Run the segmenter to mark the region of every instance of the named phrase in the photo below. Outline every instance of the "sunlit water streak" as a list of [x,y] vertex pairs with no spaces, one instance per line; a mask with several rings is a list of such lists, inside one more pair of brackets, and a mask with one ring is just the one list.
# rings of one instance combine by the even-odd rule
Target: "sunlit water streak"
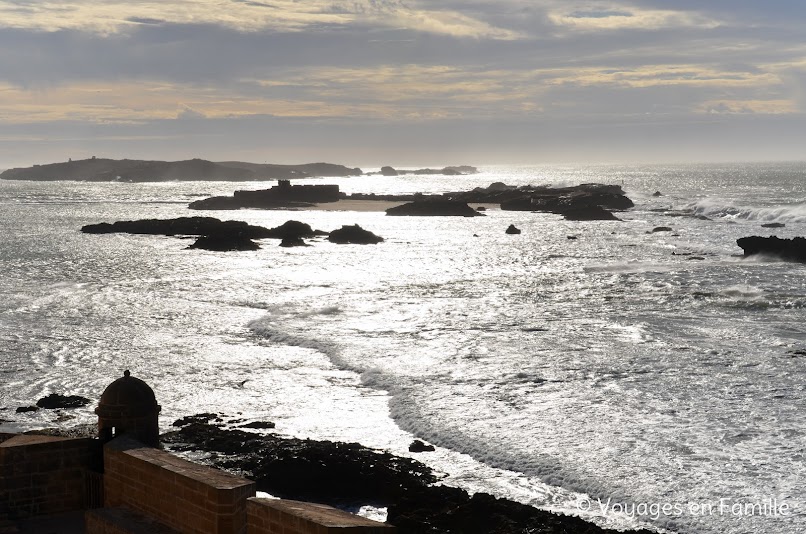
[[[787,533],[806,530],[806,417],[803,413],[806,336],[806,266],[768,260],[741,260],[735,239],[747,235],[806,236],[806,166],[798,164],[726,166],[492,168],[470,177],[366,177],[337,179],[345,192],[408,193],[467,189],[493,182],[567,185],[591,181],[622,184],[637,205],[621,222],[567,223],[554,215],[493,211],[476,219],[386,218],[382,213],[265,211],[191,212],[184,207],[195,198],[272,185],[220,183],[115,184],[0,182],[0,296],[0,418],[11,420],[2,431],[93,421],[92,406],[75,411],[14,414],[50,391],[96,397],[126,367],[153,385],[163,406],[162,429],[180,416],[209,410],[276,422],[280,433],[355,441],[405,454],[413,436],[439,445],[437,453],[416,456],[449,475],[450,483],[584,516],[601,516],[599,522],[626,528],[640,523],[610,507],[602,517],[597,502],[675,504],[780,501],[795,509],[785,517],[682,513],[641,517],[647,524],[686,532]],[[281,249],[269,240],[260,251],[233,254],[183,250],[189,241],[166,237],[80,234],[82,224],[112,220],[208,214],[272,227],[294,217],[326,231],[355,222],[388,239],[379,246],[336,246],[320,240],[307,249]],[[524,231],[519,237],[502,233],[511,222]],[[785,229],[763,229],[763,222],[784,222]],[[671,226],[674,232],[650,233],[655,226]],[[593,499],[592,511],[585,513],[585,498]]]

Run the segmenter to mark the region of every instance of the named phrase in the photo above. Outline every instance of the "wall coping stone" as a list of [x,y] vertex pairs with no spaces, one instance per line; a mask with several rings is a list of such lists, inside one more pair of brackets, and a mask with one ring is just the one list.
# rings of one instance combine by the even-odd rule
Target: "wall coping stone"
[[202,483],[209,487],[221,490],[229,490],[254,485],[253,481],[224,472],[215,468],[199,464],[180,458],[169,452],[159,449],[149,447],[134,439],[124,435],[114,439],[105,445],[106,449],[123,452],[127,455],[163,469]]
[[316,524],[327,528],[344,529],[360,527],[366,527],[376,529],[385,529],[389,532],[393,532],[397,529],[391,525],[375,521],[322,504],[282,499],[275,499],[254,497],[248,499],[247,507],[259,506],[274,509],[283,514],[287,514]]

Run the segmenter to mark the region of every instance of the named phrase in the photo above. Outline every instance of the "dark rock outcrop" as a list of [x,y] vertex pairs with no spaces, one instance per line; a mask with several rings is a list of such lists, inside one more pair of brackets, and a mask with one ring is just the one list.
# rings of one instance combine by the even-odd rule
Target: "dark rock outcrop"
[[436,481],[437,477],[424,465],[412,459],[397,457],[390,454],[369,449],[356,443],[348,443],[294,439],[270,434],[264,435],[237,430],[225,430],[217,426],[203,423],[190,423],[180,430],[162,435],[162,441],[177,451],[201,450],[216,453],[213,463],[216,467],[235,470],[256,481],[259,489],[283,498],[319,500],[327,502],[341,502],[358,499],[368,502],[389,502],[398,498],[405,490],[419,488]]
[[483,215],[469,206],[464,202],[445,200],[423,200],[421,201],[416,201],[387,209],[386,214],[392,216],[453,216],[474,217]]
[[806,238],[800,237],[796,237],[792,239],[784,239],[773,236],[767,237],[751,236],[741,238],[737,240],[737,245],[744,250],[744,257],[760,254],[775,256],[788,261],[801,262],[806,262]]
[[602,207],[593,205],[595,206],[589,206],[567,209],[559,213],[567,220],[576,221],[621,221],[613,213]]
[[118,221],[111,224],[105,223],[86,225],[81,229],[82,232],[95,234],[120,233],[140,234],[173,236],[178,235],[191,235],[240,234],[249,239],[259,239],[267,237],[271,237],[269,229],[263,227],[250,225],[242,221],[223,221],[210,217],[182,217],[173,219],[150,219],[130,221]]
[[652,229],[651,233],[666,232],[671,232],[672,228],[664,226],[659,226]]
[[26,407],[17,407],[15,411],[15,413],[22,413],[35,412],[39,410],[39,407],[35,406],[28,406]]
[[398,174],[397,170],[390,166],[385,166],[380,169],[380,174],[384,176],[398,176]]
[[194,243],[187,247],[189,249],[199,249],[213,251],[252,251],[260,249],[260,246],[249,238],[238,232],[227,233],[225,232],[220,232],[209,235],[205,235],[198,237]]
[[239,426],[239,428],[258,429],[274,429],[276,425],[272,422],[262,421],[256,421],[254,422],[247,423]]
[[775,223],[770,223],[762,224],[761,227],[766,228],[782,228],[786,226],[784,223],[780,223],[774,222]]
[[80,396],[74,395],[64,396],[56,393],[52,393],[36,401],[37,407],[46,409],[69,408],[75,408],[82,407],[90,403],[90,399]]
[[384,241],[382,237],[376,235],[369,231],[362,228],[357,225],[346,225],[339,229],[329,232],[328,241],[339,244],[376,244]]
[[408,446],[409,452],[417,453],[426,452],[431,452],[435,451],[435,446],[427,444],[420,440],[416,439]]
[[205,210],[250,208],[263,209],[287,209],[311,207],[318,203],[328,203],[338,201],[341,197],[339,186],[334,184],[314,184],[292,185],[290,180],[279,180],[277,185],[268,189],[254,190],[236,190],[232,197],[212,197],[192,202],[188,205],[189,209],[207,209]]
[[202,210],[236,210],[242,207],[240,202],[233,196],[216,196],[194,201],[188,205],[189,209]]
[[327,236],[327,232],[312,229],[309,224],[294,220],[288,220],[280,226],[268,229],[264,237],[280,239],[309,238],[319,236]]
[[[396,526],[401,533],[486,534],[599,534],[617,532],[604,529],[577,517],[563,516],[505,499],[500,499],[485,493],[477,493],[471,496],[463,490],[445,486],[430,486],[426,488],[406,491],[401,499],[389,507],[387,520]],[[632,531],[636,534],[650,534],[648,530]]]
[[508,228],[505,231],[506,234],[514,235],[521,234],[521,230],[514,226],[514,224],[510,224]]
[[660,197],[664,195],[661,192],[657,191],[652,194],[653,197]]
[[279,246],[284,248],[299,247],[306,247],[310,245],[305,242],[301,237],[286,237],[282,239],[282,240]]

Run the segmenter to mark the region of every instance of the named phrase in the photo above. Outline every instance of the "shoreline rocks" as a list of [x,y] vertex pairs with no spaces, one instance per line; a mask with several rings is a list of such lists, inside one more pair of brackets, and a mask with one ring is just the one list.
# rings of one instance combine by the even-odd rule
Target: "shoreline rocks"
[[[564,516],[483,493],[471,496],[461,489],[435,484],[439,479],[429,467],[418,461],[367,448],[357,444],[292,438],[224,429],[221,424],[210,424],[206,422],[215,419],[215,414],[202,414],[203,418],[189,417],[173,424],[183,428],[162,435],[162,441],[172,452],[209,452],[204,462],[255,480],[260,491],[265,491],[282,498],[314,501],[357,508],[365,504],[388,507],[388,521],[396,526],[400,534],[442,533],[447,534],[512,534],[517,533],[566,534],[570,532],[582,534],[615,534],[615,531],[604,529],[577,517]],[[633,534],[651,534],[646,529]]]

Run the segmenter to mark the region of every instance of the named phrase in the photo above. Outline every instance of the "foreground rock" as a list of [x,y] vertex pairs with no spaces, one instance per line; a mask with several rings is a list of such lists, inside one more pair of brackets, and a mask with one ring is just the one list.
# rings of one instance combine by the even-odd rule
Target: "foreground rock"
[[[616,531],[603,529],[579,518],[559,515],[505,499],[499,499],[487,493],[477,493],[471,496],[462,489],[443,486],[430,486],[425,488],[406,492],[398,502],[389,506],[387,521],[398,528],[400,533],[511,534],[590,534],[616,533]],[[629,532],[651,534],[646,530]]]
[[329,232],[328,241],[338,244],[375,244],[385,241],[382,237],[376,235],[369,231],[362,228],[357,225],[346,225],[339,229]]
[[[471,496],[461,489],[433,485],[438,479],[430,468],[417,461],[366,448],[358,444],[295,439],[271,435],[260,435],[237,430],[228,430],[204,422],[215,418],[214,414],[203,414],[203,418],[187,418],[174,424],[183,426],[181,430],[162,435],[162,441],[172,450],[210,453],[205,461],[217,467],[243,475],[256,481],[258,489],[285,498],[355,506],[366,504],[389,507],[388,521],[396,526],[400,534],[442,533],[449,534],[569,534],[616,534],[577,518],[559,515],[482,493]],[[651,534],[643,529],[639,534]]]
[[387,209],[386,214],[392,216],[457,216],[470,217],[483,216],[483,214],[472,208],[465,202],[446,200],[420,200]]
[[752,236],[740,238],[737,241],[738,246],[744,250],[744,257],[760,254],[771,255],[789,261],[806,263],[806,238],[800,237],[796,237],[792,239],[784,239],[773,236],[767,237]]
[[91,402],[90,399],[81,396],[73,395],[66,396],[54,393],[52,393],[38,400],[36,404],[37,407],[47,409],[70,408],[76,408],[85,406]]

